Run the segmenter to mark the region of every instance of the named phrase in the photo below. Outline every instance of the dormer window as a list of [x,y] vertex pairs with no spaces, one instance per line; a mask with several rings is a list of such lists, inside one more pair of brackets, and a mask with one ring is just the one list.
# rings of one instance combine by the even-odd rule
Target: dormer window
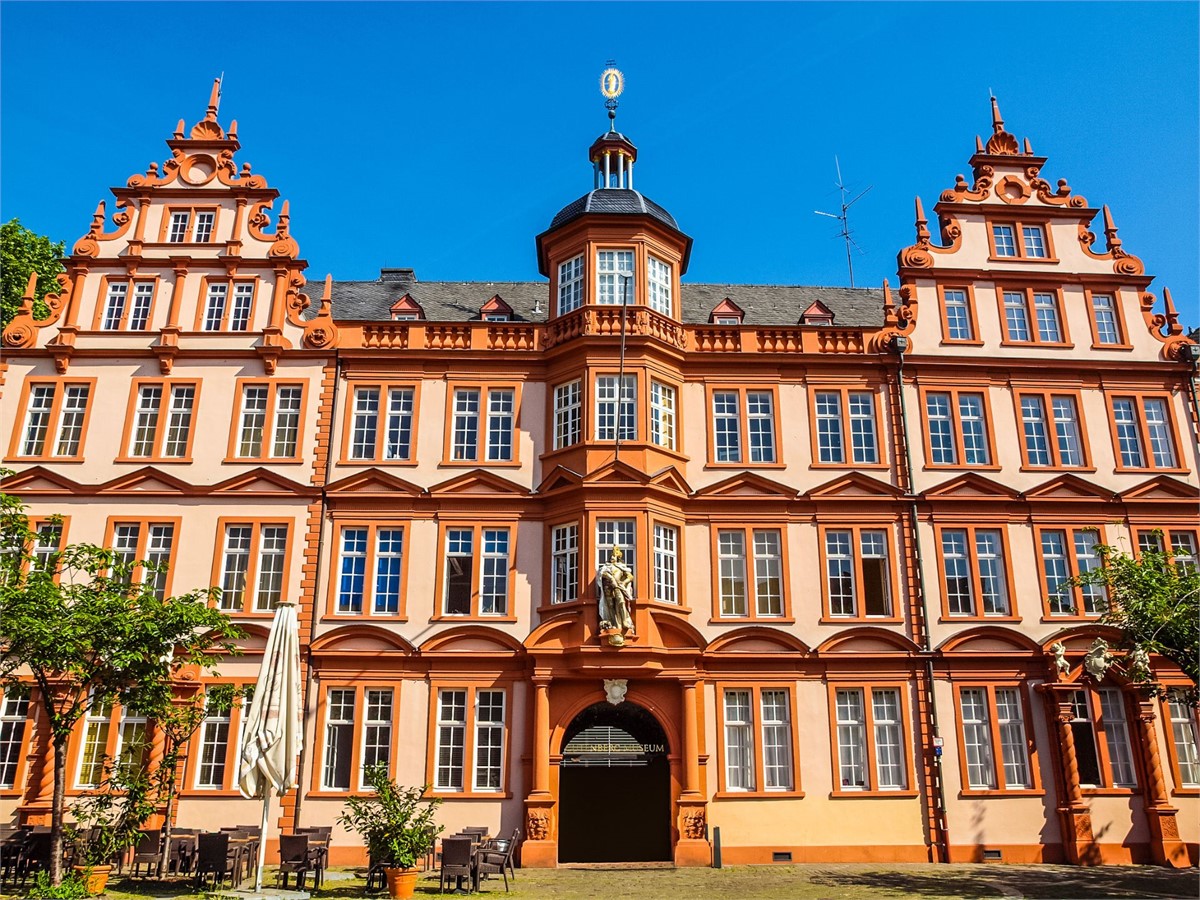
[[406,313],[393,313],[392,318],[393,321],[420,321],[420,316],[414,313]]
[[634,261],[634,252],[630,250],[602,250],[597,252],[597,303],[604,305],[619,305],[623,303],[632,304],[635,300],[635,288],[633,283]]
[[671,280],[671,266],[650,255],[647,266],[648,282],[648,301],[651,308],[667,316],[672,315]]
[[482,315],[482,320],[486,322],[507,322],[511,320],[511,315],[504,313],[486,313]]
[[497,294],[482,305],[480,309],[481,320],[485,322],[507,322],[512,320],[513,310],[506,301]]
[[710,313],[709,320],[711,324],[723,326],[737,326],[743,324],[744,318],[744,311],[726,296]]
[[391,319],[395,321],[418,321],[424,318],[423,309],[407,292],[390,307]]
[[827,326],[832,326],[834,323],[834,316],[832,310],[819,301],[814,301],[802,314],[798,324],[804,325]]
[[559,265],[558,272],[558,314],[562,315],[579,308],[583,303],[584,259],[582,254]]

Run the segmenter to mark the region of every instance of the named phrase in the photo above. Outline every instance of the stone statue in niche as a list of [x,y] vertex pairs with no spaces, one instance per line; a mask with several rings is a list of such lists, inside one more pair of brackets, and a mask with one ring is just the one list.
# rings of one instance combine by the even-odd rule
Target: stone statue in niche
[[600,626],[603,639],[611,646],[618,647],[625,645],[625,636],[635,634],[630,611],[633,603],[634,579],[632,569],[624,563],[622,550],[615,546],[611,549],[608,562],[599,567],[597,578]]

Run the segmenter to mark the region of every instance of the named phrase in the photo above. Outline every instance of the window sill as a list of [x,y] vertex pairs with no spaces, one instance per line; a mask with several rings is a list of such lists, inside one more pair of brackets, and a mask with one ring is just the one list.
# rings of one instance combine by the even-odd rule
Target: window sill
[[516,615],[497,616],[470,614],[441,614],[430,617],[429,624],[450,622],[455,623],[467,622],[472,623],[514,623],[518,621]]
[[1190,474],[1190,469],[1177,467],[1173,468],[1141,467],[1136,468],[1130,467],[1118,467],[1113,470],[1114,474]]
[[1059,259],[1050,257],[1033,257],[1021,255],[1016,255],[1012,256],[988,256],[988,262],[1007,262],[1024,263],[1047,264],[1056,264],[1061,261]]
[[1094,473],[1098,470],[1093,466],[1091,467],[1075,466],[1034,466],[1027,464],[1023,464],[1019,469],[1020,472],[1039,473],[1049,472],[1052,473]]
[[301,465],[305,463],[304,459],[293,457],[284,458],[262,457],[227,457],[222,460],[222,464],[231,465]]
[[371,622],[391,624],[402,624],[408,622],[408,617],[403,613],[339,613],[334,610],[327,610],[321,617],[321,622]]
[[1104,788],[1094,787],[1081,787],[1081,793],[1085,796],[1130,796],[1143,794],[1141,788],[1133,788],[1111,787]]
[[868,470],[886,470],[891,468],[890,464],[886,463],[878,463],[872,464],[848,462],[838,463],[834,463],[815,461],[810,464],[809,468],[822,470],[837,469]]
[[581,611],[586,604],[583,598],[577,598],[572,600],[555,603],[547,603],[537,607],[535,611],[539,618],[543,621],[560,613]]
[[1065,342],[1033,341],[1014,341],[1006,338],[1001,340],[1000,347],[1032,348],[1063,349],[1074,349],[1074,344]]
[[1112,344],[1114,343],[1094,343],[1090,347],[1094,350],[1109,350],[1132,351],[1134,348],[1132,344],[1126,343]]
[[457,460],[443,459],[438,464],[438,468],[520,468],[522,464],[519,460],[505,461],[475,460]]
[[943,338],[941,342],[942,346],[956,346],[981,347],[985,345],[985,341],[974,339],[957,339]]
[[1002,616],[998,615],[956,615],[943,612],[938,619],[938,624],[981,623],[1018,623],[1022,621],[1022,617],[1013,615]]
[[[796,621],[793,617],[788,616],[782,617],[770,617],[764,616],[760,617],[748,616],[739,617],[728,616],[724,617],[711,617],[708,624],[715,625],[733,624],[733,625],[756,624],[781,625],[794,625]],[[659,604],[665,606],[667,604]]]
[[83,456],[58,457],[52,456],[9,456],[1,460],[5,463],[24,464],[39,464],[80,463],[86,462]]
[[903,617],[891,616],[886,617],[880,616],[831,616],[824,613],[817,623],[824,625],[867,624],[879,624],[886,625],[891,624],[900,625],[904,623]]
[[371,468],[376,467],[414,467],[419,464],[416,459],[394,460],[360,459],[354,458],[341,458],[334,463],[339,466]]
[[1044,613],[1040,620],[1041,624],[1068,623],[1093,622],[1098,620],[1102,613],[1078,615],[1054,615]]
[[728,800],[751,799],[759,800],[766,799],[800,799],[805,797],[805,792],[800,790],[782,791],[738,791],[722,790],[715,793],[712,799],[717,800]]
[[271,611],[249,611],[222,609],[215,607],[230,617],[234,617],[265,620],[273,618],[275,612]]
[[967,463],[961,464],[925,463],[921,469],[925,471],[1001,471],[1003,467],[996,464],[971,464]]
[[1195,787],[1186,787],[1176,788],[1171,791],[1171,796],[1194,797],[1200,796],[1200,786]]
[[166,457],[148,456],[142,457],[118,456],[113,460],[114,464],[164,465],[183,464],[189,464],[193,462],[192,457]]
[[1016,789],[968,789],[959,790],[959,798],[1011,797],[1042,797],[1046,795],[1044,790],[1032,788]]
[[179,797],[184,798],[207,798],[218,799],[243,798],[240,792],[237,788],[232,789],[216,788],[209,789],[193,787],[179,791]]
[[866,798],[878,799],[882,798],[911,799],[919,796],[919,791],[908,789],[902,790],[856,790],[832,791],[829,795],[830,799],[841,799],[839,800]]
[[440,790],[429,790],[423,795],[423,799],[439,798],[445,800],[489,800],[494,801],[511,799],[513,795],[509,792],[486,792],[464,791],[460,792]]
[[710,460],[705,464],[704,469],[716,469],[720,470],[737,469],[779,469],[786,468],[786,464],[782,462],[715,462]]

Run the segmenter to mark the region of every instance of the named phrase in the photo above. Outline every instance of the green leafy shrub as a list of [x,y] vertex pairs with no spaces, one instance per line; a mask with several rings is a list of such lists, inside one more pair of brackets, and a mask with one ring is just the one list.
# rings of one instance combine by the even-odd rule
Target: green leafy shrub
[[50,873],[44,870],[40,870],[35,874],[34,883],[27,896],[32,900],[83,900],[88,897],[85,880],[82,875],[73,873],[66,875],[57,886],[52,884]]
[[364,778],[374,793],[369,796],[348,798],[338,819],[339,823],[363,836],[372,863],[398,868],[411,868],[432,849],[437,836],[443,828],[434,825],[434,815],[440,799],[422,799],[429,786],[408,788],[398,786],[389,776],[386,765],[375,765],[367,768]]

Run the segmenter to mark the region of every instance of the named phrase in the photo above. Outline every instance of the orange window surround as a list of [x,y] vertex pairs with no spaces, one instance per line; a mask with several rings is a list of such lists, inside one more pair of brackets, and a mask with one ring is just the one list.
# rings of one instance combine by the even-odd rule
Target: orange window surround
[[93,330],[118,331],[143,331],[148,330],[153,314],[154,303],[157,298],[159,280],[155,278],[131,278],[116,276],[105,276],[97,293],[92,326]]
[[1124,311],[1119,289],[1115,286],[1110,289],[1085,288],[1084,291],[1092,337],[1092,349],[1111,350],[1121,350],[1132,349],[1124,316]]
[[995,794],[1042,795],[1038,757],[1029,699],[1021,681],[980,682],[954,681],[955,712],[958,724],[957,733],[961,792],[963,796],[987,796]]
[[254,685],[223,680],[205,683],[205,691],[230,691],[233,698],[228,711],[213,711],[206,715],[192,737],[180,790],[181,796],[212,796],[216,794],[238,795],[239,735],[251,701]]
[[819,526],[818,535],[822,585],[822,616],[820,620],[822,624],[841,624],[849,622],[891,624],[903,622],[898,584],[893,523],[883,521],[876,524],[850,524],[826,523]]
[[267,378],[246,378],[237,380],[234,412],[231,428],[226,463],[248,462],[303,463],[307,385],[303,382],[285,382]]
[[828,708],[833,776],[832,798],[883,797],[916,797],[919,793],[914,789],[910,724],[910,684],[906,681],[832,681],[828,682]]
[[[730,681],[717,684],[719,787],[717,797],[801,797],[799,751],[795,683]],[[771,763],[767,762],[766,746],[769,742],[772,748]]]
[[777,384],[755,384],[751,385],[709,385],[706,392],[707,405],[708,455],[707,465],[711,467],[783,467],[777,424],[780,414]]
[[760,620],[775,624],[794,623],[788,580],[788,546],[786,523],[766,521],[728,527],[713,521],[710,531],[712,568],[712,624]]
[[521,388],[520,382],[480,383],[451,382],[447,387],[446,413],[442,465],[457,466],[519,467]]
[[941,585],[941,621],[1020,621],[1005,522],[978,525],[940,524],[935,527],[939,576]]
[[510,797],[507,781],[511,729],[512,683],[511,679],[455,680],[434,680],[430,686],[426,773],[425,779],[432,795],[460,798],[481,797],[501,799]]
[[191,463],[202,382],[190,380],[135,378],[131,383],[119,454],[116,462]]
[[1015,412],[1021,435],[1022,471],[1094,471],[1087,429],[1083,416],[1082,396],[1078,390],[1046,390],[1021,388],[1013,391]]
[[408,521],[355,519],[336,519],[335,539],[333,543],[326,616],[339,619],[370,618],[385,618],[391,622],[407,622],[406,608],[410,529]]
[[1100,524],[1071,526],[1054,524],[1034,526],[1035,549],[1038,555],[1039,579],[1043,601],[1043,621],[1051,621],[1095,619],[1104,612],[1107,596],[1101,586],[1063,587],[1064,583],[1098,567],[1102,563],[1096,547],[1106,544],[1104,527]]
[[1117,471],[1138,472],[1172,472],[1185,473],[1190,470],[1181,465],[1181,443],[1171,394],[1164,392],[1131,391],[1110,392],[1107,402],[1110,430]]
[[883,454],[883,432],[879,411],[879,385],[865,384],[851,387],[809,383],[808,392],[812,465],[816,467],[867,469],[886,469],[889,465]]
[[1045,347],[1069,349],[1073,347],[1066,316],[1062,290],[1057,287],[1034,287],[1004,286],[997,283],[996,290],[998,307],[1002,328],[1001,346],[1022,346],[1037,345]]
[[235,517],[221,517],[218,521],[211,582],[223,591],[216,604],[219,608],[236,615],[253,615],[271,617],[275,603],[289,596],[289,581],[291,552],[297,527],[294,519],[268,519],[254,520]]
[[96,378],[52,378],[30,377],[23,383],[18,408],[21,412],[13,425],[8,456],[10,460],[51,459],[62,462],[83,460],[83,452],[96,384]]
[[974,287],[970,282],[959,285],[938,285],[939,311],[942,330],[942,343],[969,346],[982,346],[984,342],[980,339]]
[[144,566],[136,566],[130,575],[134,583],[152,582],[156,593],[163,597],[170,596],[177,550],[180,545],[182,519],[178,517],[158,517],[138,519],[121,516],[111,516],[107,519],[104,546],[116,552],[120,561],[142,561],[166,565],[166,571],[152,571]]
[[985,384],[975,388],[923,384],[920,388],[922,435],[923,447],[927,468],[983,470],[999,470],[994,443],[994,430],[990,424],[993,420],[988,389]]
[[513,519],[481,523],[475,520],[461,522],[443,521],[439,530],[436,583],[432,621],[460,621],[515,622],[516,598],[514,594],[517,545],[517,524]]
[[320,740],[314,759],[311,790],[316,795],[343,795],[360,792],[367,786],[362,779],[369,765],[386,764],[390,772],[394,772],[400,740],[398,732],[399,708],[402,692],[402,681],[372,679],[349,681],[336,679],[322,680],[318,701],[317,720],[320,724]]
[[390,382],[352,383],[347,390],[339,462],[346,465],[367,464],[409,466],[417,464],[417,445],[419,414],[420,382]]
[[[1049,222],[1041,220],[988,219],[986,228],[989,244],[989,261],[1010,261],[1019,260],[1023,262],[1050,263],[1057,262]],[[1001,255],[999,249],[995,226],[1000,226],[1011,229],[1013,253]],[[1025,234],[1025,228],[1040,230],[1040,244],[1042,251],[1039,256],[1035,249],[1039,243],[1035,236]]]

